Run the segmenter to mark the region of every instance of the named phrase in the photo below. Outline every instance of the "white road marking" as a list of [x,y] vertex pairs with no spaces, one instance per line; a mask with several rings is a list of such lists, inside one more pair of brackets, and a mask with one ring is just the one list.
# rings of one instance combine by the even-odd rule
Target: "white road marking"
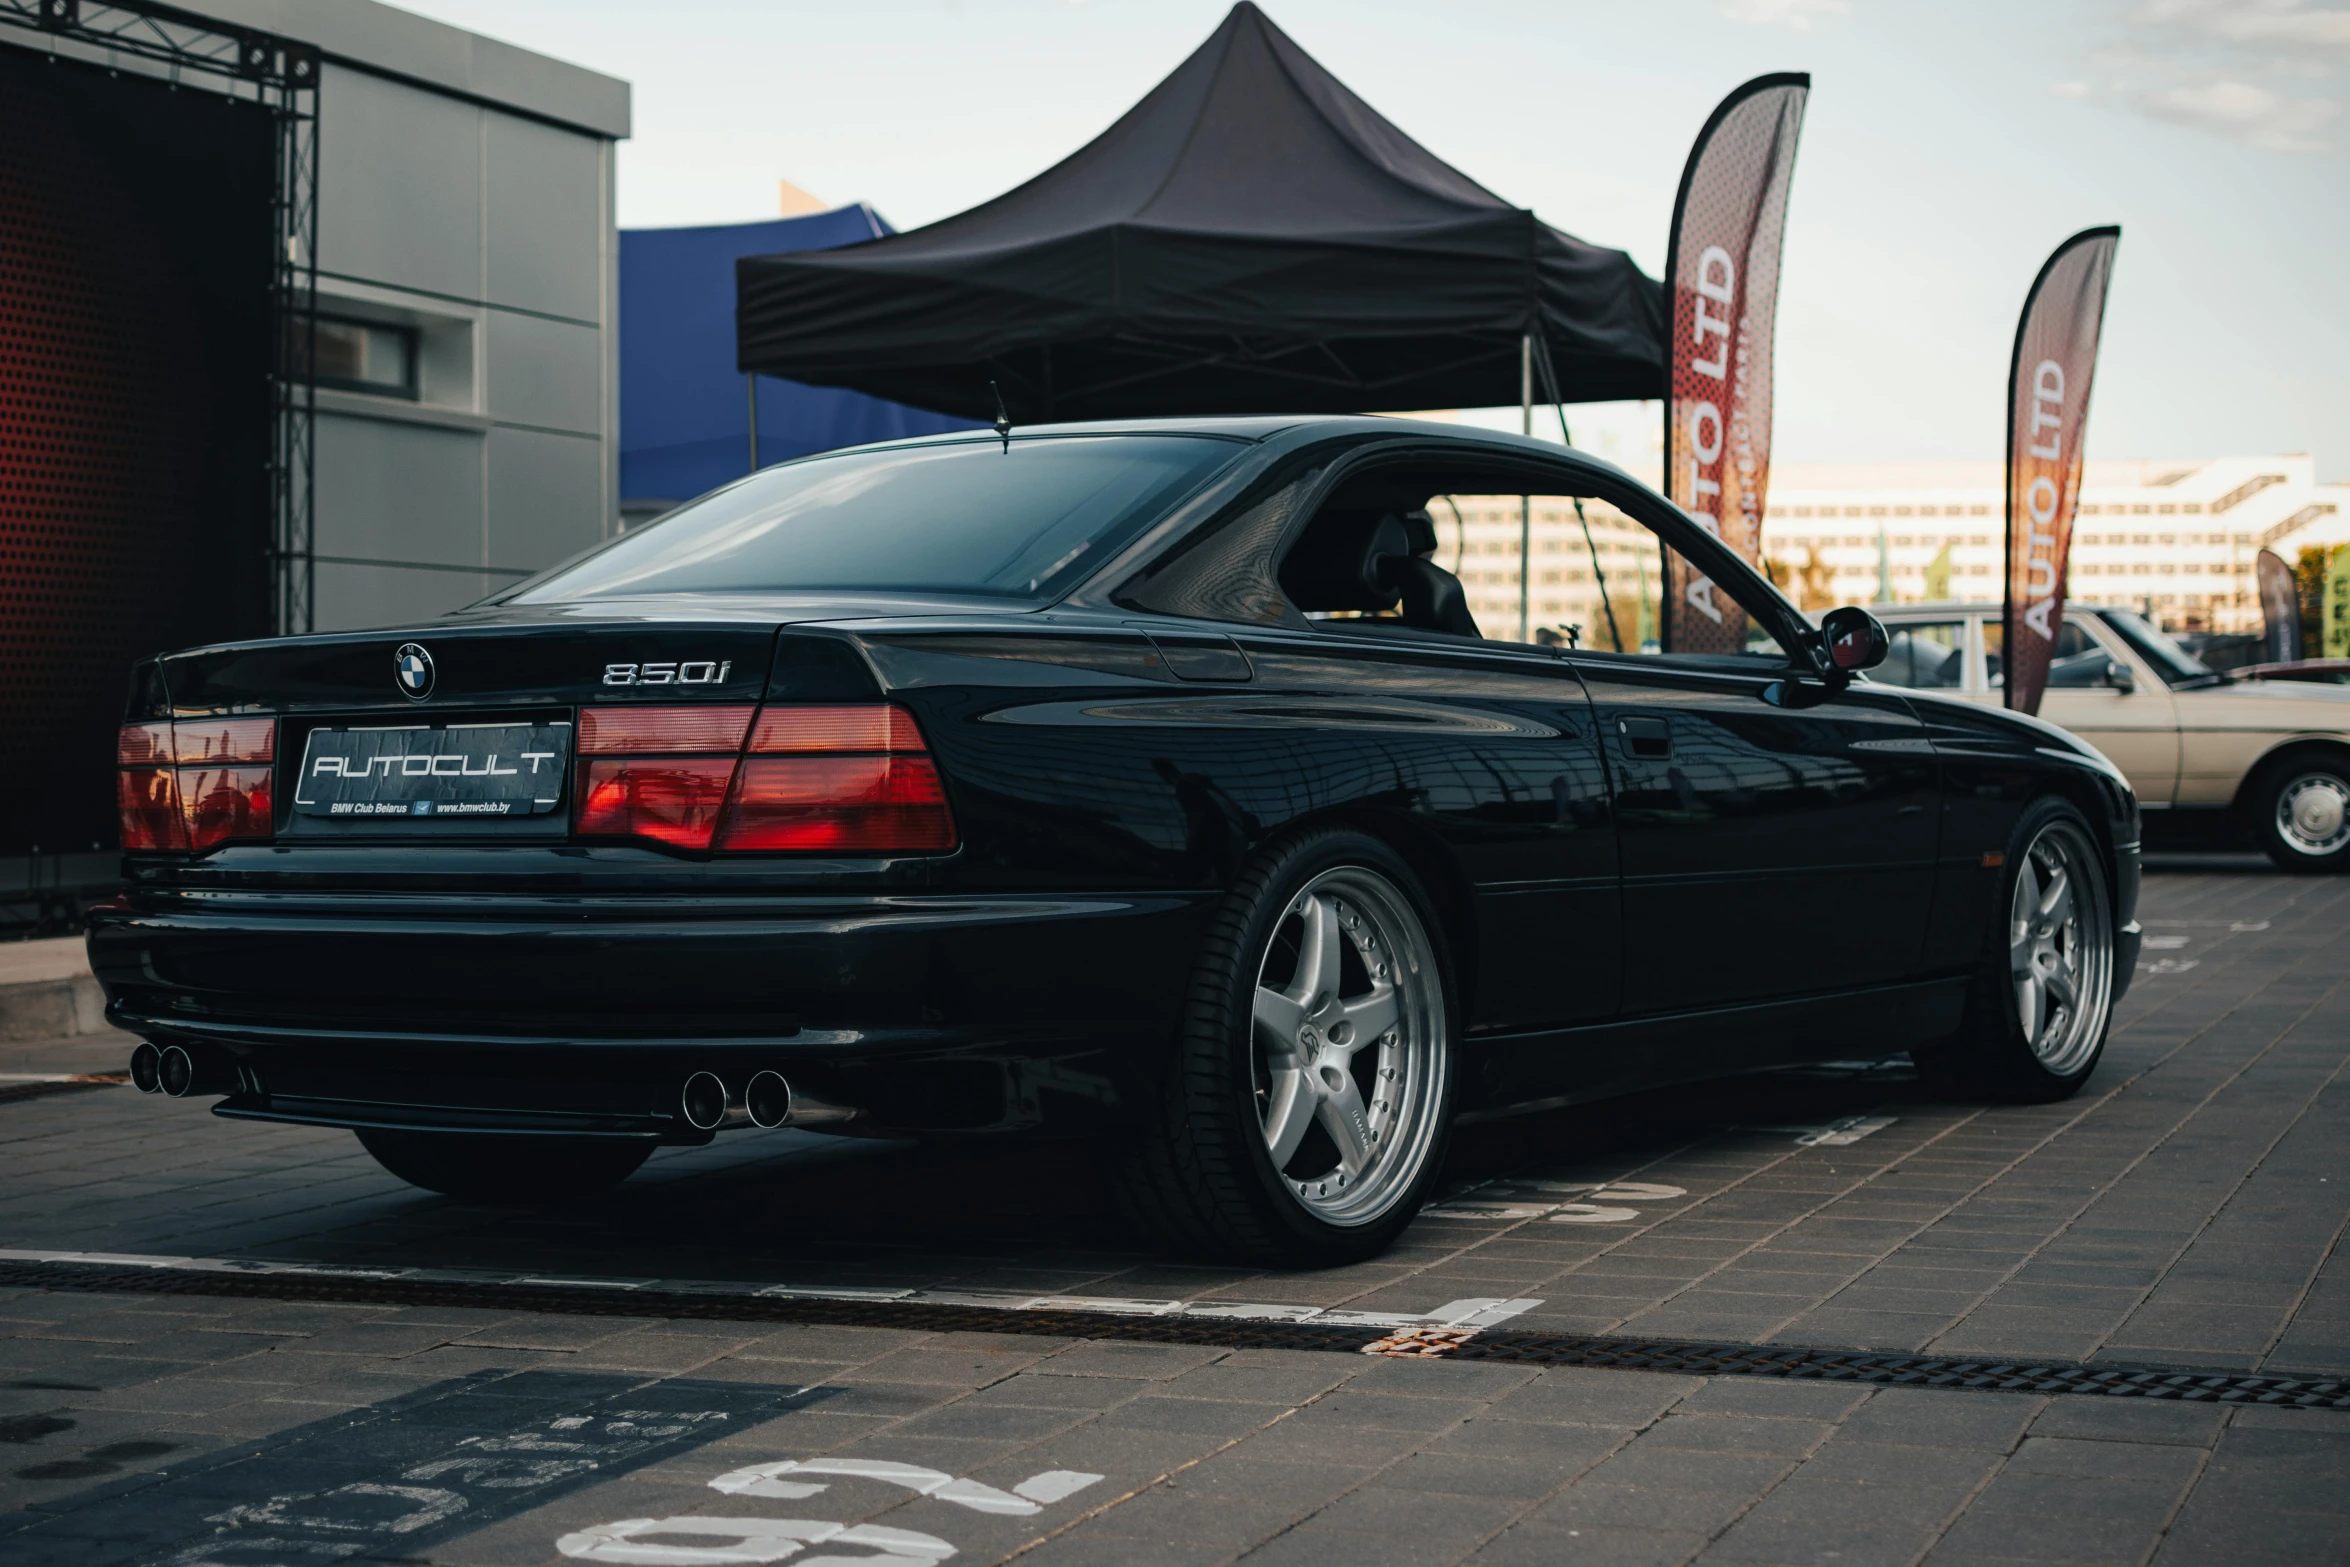
[[[850,1526],[827,1520],[675,1516],[620,1520],[560,1536],[556,1548],[568,1557],[626,1567],[754,1567],[794,1556],[809,1545],[868,1547],[869,1553],[852,1556],[832,1553],[802,1559],[796,1567],[848,1567],[854,1563],[894,1564],[898,1567],[932,1567],[957,1553],[957,1547],[935,1535],[874,1524]],[[797,1501],[829,1489],[829,1481],[789,1480],[787,1474],[877,1480],[987,1514],[1030,1516],[1103,1480],[1099,1473],[1047,1470],[1019,1483],[1012,1492],[929,1468],[881,1460],[813,1459],[780,1461],[730,1471],[708,1482],[712,1488],[728,1495]]]
[[1453,1302],[1433,1313],[1374,1312],[1237,1301],[1036,1295],[972,1289],[896,1289],[785,1285],[740,1281],[638,1279],[626,1280],[452,1268],[372,1268],[306,1262],[37,1249],[0,1249],[0,1262],[75,1263],[216,1274],[287,1275],[355,1280],[422,1282],[483,1286],[583,1287],[721,1298],[788,1297],[853,1301],[882,1300],[978,1307],[1012,1311],[1053,1311],[1121,1317],[1147,1316],[1383,1327],[1458,1324],[1446,1313],[1468,1312],[1481,1327],[1541,1304],[1541,1300]]
[[1064,1499],[1102,1480],[1102,1475],[1076,1471],[1052,1470],[1043,1472],[1013,1487],[1016,1493],[1040,1504],[1049,1505]]
[[[957,1548],[933,1535],[870,1524],[852,1526],[825,1520],[677,1516],[663,1519],[627,1519],[560,1536],[556,1548],[569,1557],[632,1567],[753,1567],[793,1556],[811,1544],[870,1545],[881,1554],[849,1556],[830,1553],[805,1559],[798,1567],[845,1567],[858,1562],[924,1567],[955,1555]],[[708,1546],[655,1543],[658,1536],[725,1540],[731,1544]]]
[[1043,1503],[1057,1500],[1102,1479],[1102,1475],[1052,1470],[1029,1479],[1010,1493],[977,1481],[918,1466],[887,1461],[854,1459],[781,1460],[731,1471],[708,1482],[712,1488],[726,1494],[797,1500],[828,1490],[827,1484],[783,1479],[786,1475],[824,1476],[878,1480],[988,1514],[1019,1516],[1038,1513]]
[[[1422,1210],[1426,1215],[1442,1218],[1525,1220],[1543,1218],[1555,1223],[1594,1224],[1626,1223],[1638,1217],[1640,1210],[1609,1204],[1622,1201],[1667,1201],[1688,1195],[1683,1187],[1638,1182],[1570,1183],[1540,1181],[1495,1181],[1473,1187],[1454,1198]],[[1562,1201],[1557,1199],[1574,1193],[1588,1193],[1588,1201]]]
[[1851,1116],[1823,1125],[1766,1125],[1741,1127],[1742,1130],[1794,1134],[1796,1143],[1803,1147],[1847,1146],[1896,1123],[1897,1117],[1873,1117]]

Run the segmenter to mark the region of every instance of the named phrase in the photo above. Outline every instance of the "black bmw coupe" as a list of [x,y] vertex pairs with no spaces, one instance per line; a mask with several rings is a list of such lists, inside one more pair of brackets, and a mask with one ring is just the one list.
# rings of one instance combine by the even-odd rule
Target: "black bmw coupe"
[[[760,1125],[899,1137],[1035,1132],[1100,1139],[1140,1211],[1183,1250],[1306,1264],[1375,1254],[1413,1217],[1459,1121],[1790,1063],[1910,1052],[1931,1081],[1959,1093],[2051,1100],[2087,1078],[2136,957],[2139,814],[2123,777],[2092,748],[2042,722],[1869,682],[1885,633],[1857,608],[1809,621],[1693,519],[1608,465],[1562,447],[1466,429],[1369,418],[1266,418],[1041,428],[866,447],[770,467],[479,605],[420,625],[193,648],[140,665],[119,738],[126,891],[91,916],[89,948],[141,1088],[217,1098],[216,1115],[351,1128],[388,1170],[428,1189],[495,1200],[548,1200],[620,1181],[654,1149]],[[1572,497],[1682,561],[1662,613],[1707,614],[1714,653],[1623,652],[1640,582],[1612,577],[1616,629],[1542,645],[1481,638],[1426,508],[1452,495]]]

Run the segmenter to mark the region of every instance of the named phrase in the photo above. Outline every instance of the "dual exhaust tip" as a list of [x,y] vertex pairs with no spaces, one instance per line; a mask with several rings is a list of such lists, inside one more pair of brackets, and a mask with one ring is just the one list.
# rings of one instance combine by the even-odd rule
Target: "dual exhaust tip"
[[855,1118],[857,1110],[825,1101],[796,1090],[779,1072],[765,1069],[751,1076],[738,1093],[714,1072],[696,1071],[685,1080],[680,1095],[681,1114],[688,1125],[702,1132],[733,1126],[748,1125],[762,1129],[842,1123]]
[[[763,1129],[841,1123],[855,1118],[858,1111],[796,1091],[782,1074],[764,1069],[748,1079],[738,1096],[717,1074],[699,1070],[685,1079],[680,1096],[681,1113],[689,1126],[704,1132],[745,1124]],[[181,1097],[215,1088],[188,1049],[176,1044],[161,1047],[143,1041],[132,1052],[128,1071],[133,1085],[142,1092]]]
[[161,1092],[172,1097],[185,1097],[194,1093],[230,1091],[210,1081],[211,1075],[201,1070],[198,1061],[185,1047],[176,1044],[160,1047],[150,1042],[143,1042],[134,1048],[129,1062],[129,1075],[134,1086],[145,1093]]

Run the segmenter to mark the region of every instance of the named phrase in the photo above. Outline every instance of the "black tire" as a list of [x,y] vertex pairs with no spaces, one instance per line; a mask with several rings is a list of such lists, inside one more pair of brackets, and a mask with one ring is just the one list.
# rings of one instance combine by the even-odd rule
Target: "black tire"
[[368,1129],[356,1133],[363,1146],[389,1173],[411,1184],[449,1196],[498,1204],[545,1205],[582,1199],[603,1192],[627,1178],[650,1156],[650,1141],[463,1132],[453,1133]]
[[2259,846],[2278,867],[2292,873],[2313,874],[2343,871],[2350,866],[2350,773],[2350,760],[2332,752],[2306,752],[2277,760],[2264,768],[2247,794],[2248,825]]
[[[1406,863],[1377,839],[1353,830],[1333,829],[1310,833],[1270,851],[1243,874],[1212,915],[1187,998],[1175,1049],[1138,1136],[1114,1150],[1114,1163],[1130,1211],[1182,1254],[1286,1267],[1339,1265],[1368,1259],[1389,1247],[1417,1213],[1443,1162],[1452,1116],[1459,1016],[1449,952],[1427,895]],[[1293,902],[1328,875],[1360,876],[1367,871],[1395,890],[1425,939],[1426,969],[1433,971],[1436,999],[1422,991],[1421,1031],[1442,1030],[1414,1096],[1409,1145],[1420,1150],[1416,1167],[1399,1155],[1377,1213],[1338,1224],[1313,1211],[1271,1159],[1254,1035],[1256,994],[1265,957]],[[1380,1158],[1405,1144],[1399,1119]]]
[[[2097,1066],[2110,1024],[2118,952],[2111,882],[2102,846],[2077,808],[2050,796],[2034,802],[2020,817],[2007,849],[1983,959],[1973,976],[1964,1022],[1955,1038],[1911,1051],[1925,1085],[1940,1098],[2045,1104],[2075,1094]],[[2090,951],[2082,951],[2083,966],[2103,993],[2079,998],[2073,1030],[2055,1050],[2046,1046],[2055,1023],[2047,1023],[2041,1051],[2026,1034],[2020,1009],[2017,956],[2013,944],[2018,885],[2038,845],[2060,841],[2071,857],[2066,871],[2083,876],[2087,884],[2070,889],[2087,900],[2081,920],[2096,926],[2104,951],[2101,968]]]

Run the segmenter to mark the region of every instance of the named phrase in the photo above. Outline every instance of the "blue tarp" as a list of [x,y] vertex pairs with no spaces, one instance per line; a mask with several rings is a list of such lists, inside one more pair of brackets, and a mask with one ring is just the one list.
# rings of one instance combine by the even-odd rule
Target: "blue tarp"
[[[620,238],[620,380],[621,492],[624,504],[688,499],[745,474],[749,466],[746,378],[736,370],[735,259],[740,256],[834,248],[894,232],[869,206],[858,204],[808,216],[749,224],[621,231]],[[972,427],[971,421],[923,411],[858,393],[761,376],[758,388],[761,464],[870,441]]]

